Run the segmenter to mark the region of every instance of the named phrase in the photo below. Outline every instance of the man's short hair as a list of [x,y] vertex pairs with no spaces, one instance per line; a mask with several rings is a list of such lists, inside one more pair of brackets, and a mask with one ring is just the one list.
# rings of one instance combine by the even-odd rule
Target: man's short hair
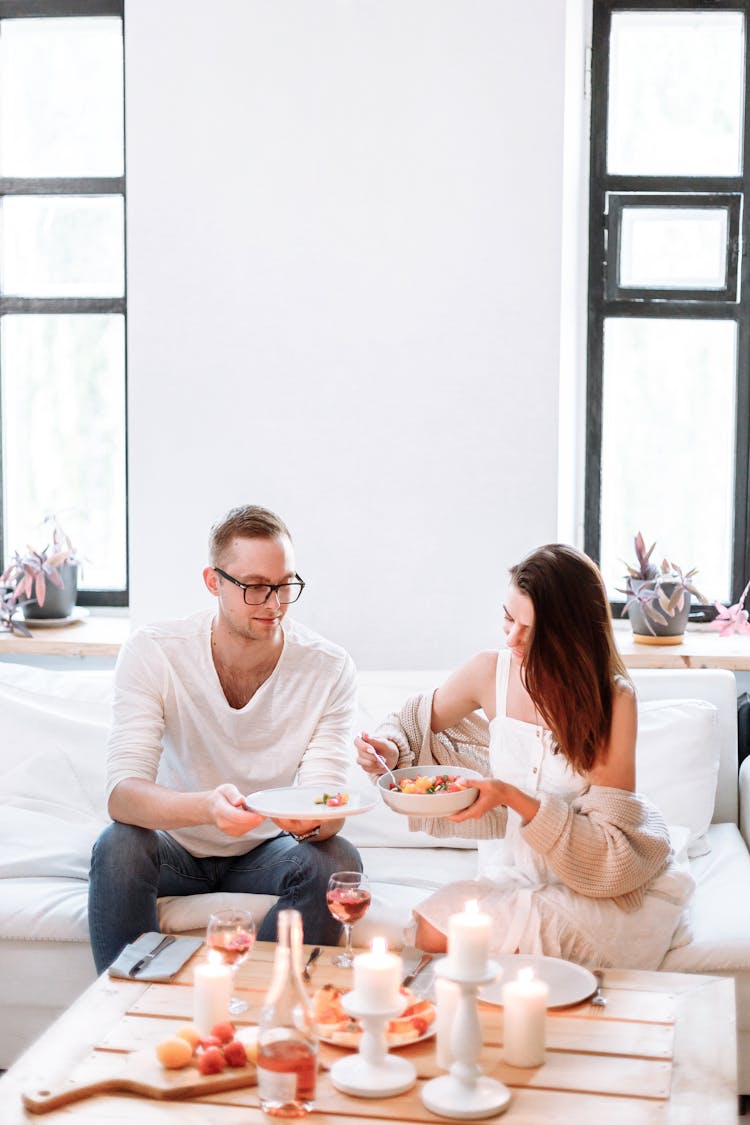
[[255,505],[245,505],[230,509],[223,518],[212,526],[209,536],[209,558],[212,565],[216,565],[232,541],[237,538],[256,539],[269,539],[287,537],[291,543],[291,536],[287,527],[280,517],[268,509]]

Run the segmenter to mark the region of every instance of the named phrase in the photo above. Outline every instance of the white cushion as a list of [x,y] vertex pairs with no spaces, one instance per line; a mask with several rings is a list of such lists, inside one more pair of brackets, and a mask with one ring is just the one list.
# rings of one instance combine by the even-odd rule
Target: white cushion
[[708,973],[725,971],[750,970],[750,854],[735,824],[711,824],[707,834],[710,842],[710,853],[690,862],[690,870],[696,880],[696,891],[690,907],[691,943],[681,948],[672,948],[660,965],[660,969],[677,972]]
[[640,703],[638,710],[638,733],[636,755],[636,773],[637,789],[657,805],[669,824],[686,826],[691,834],[687,852],[692,859],[708,850],[706,833],[712,819],[719,768],[720,746],[718,711],[714,705],[703,700],[676,699]]

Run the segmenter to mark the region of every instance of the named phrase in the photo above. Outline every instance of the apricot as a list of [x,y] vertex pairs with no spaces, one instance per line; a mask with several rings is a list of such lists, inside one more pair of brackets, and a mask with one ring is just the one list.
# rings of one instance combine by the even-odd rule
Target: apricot
[[197,1028],[192,1024],[188,1024],[182,1026],[175,1031],[175,1036],[180,1037],[188,1042],[194,1051],[201,1040],[201,1035]]
[[237,1033],[236,1039],[244,1046],[246,1054],[247,1061],[254,1064],[257,1062],[258,1046],[258,1026],[249,1026],[240,1029]]
[[160,1042],[156,1048],[157,1059],[166,1069],[180,1069],[188,1065],[192,1059],[193,1050],[189,1042],[184,1038],[175,1035]]

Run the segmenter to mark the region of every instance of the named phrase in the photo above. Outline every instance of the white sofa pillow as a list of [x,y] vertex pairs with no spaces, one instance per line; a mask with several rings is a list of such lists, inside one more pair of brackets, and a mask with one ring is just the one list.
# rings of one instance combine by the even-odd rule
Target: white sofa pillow
[[658,806],[668,824],[686,826],[689,831],[688,855],[692,858],[707,853],[710,849],[705,835],[713,814],[720,759],[720,742],[718,710],[712,703],[698,699],[668,699],[640,703],[638,710],[638,734],[636,752],[636,788]]

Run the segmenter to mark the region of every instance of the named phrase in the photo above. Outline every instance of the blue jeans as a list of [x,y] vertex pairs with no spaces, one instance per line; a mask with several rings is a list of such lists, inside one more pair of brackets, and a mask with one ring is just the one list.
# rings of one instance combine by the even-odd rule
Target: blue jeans
[[94,960],[100,974],[115,960],[124,947],[145,932],[158,931],[157,898],[223,891],[278,895],[280,900],[267,914],[258,930],[258,940],[276,940],[276,915],[280,909],[295,908],[302,914],[305,942],[337,945],[342,926],[330,916],[325,902],[329,876],[336,870],[363,870],[358,850],[337,834],[320,843],[299,843],[285,833],[265,842],[245,854],[239,856],[195,858],[166,833],[115,822],[103,831],[93,848],[90,874],[88,916]]

